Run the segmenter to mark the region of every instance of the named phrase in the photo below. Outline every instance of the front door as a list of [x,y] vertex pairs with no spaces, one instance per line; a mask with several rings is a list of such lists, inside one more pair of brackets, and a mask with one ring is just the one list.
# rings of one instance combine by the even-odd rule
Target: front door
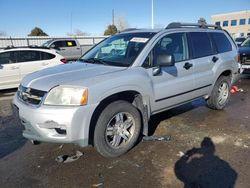
[[[171,34],[168,34],[159,40],[146,60],[143,66],[147,69],[148,74],[151,79],[154,93],[154,100],[152,106],[152,114],[160,111],[174,106],[193,99],[192,91],[193,91],[195,87],[194,85],[193,68],[190,60],[189,59],[189,52],[187,42],[187,38],[185,33],[175,33]],[[158,67],[157,62],[157,57],[164,54],[171,55],[175,58],[175,66],[169,66],[161,67],[161,72],[155,76],[154,69]]]
[[11,52],[4,52],[0,54],[0,89],[4,89],[17,87],[19,85],[20,79],[20,66],[17,62],[17,52],[13,51],[9,51]]

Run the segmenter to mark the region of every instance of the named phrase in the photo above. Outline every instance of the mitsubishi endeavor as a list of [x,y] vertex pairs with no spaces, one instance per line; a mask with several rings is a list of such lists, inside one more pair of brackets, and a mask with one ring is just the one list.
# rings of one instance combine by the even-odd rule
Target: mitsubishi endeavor
[[109,37],[95,46],[85,54],[75,63],[45,69],[28,75],[24,77],[13,100],[14,108],[25,128],[22,135],[32,141],[62,143],[72,143],[84,146],[93,145],[100,154],[106,157],[116,157],[125,153],[135,145],[140,135],[147,135],[149,127],[148,121],[152,115],[203,97],[207,102],[208,107],[218,110],[223,109],[229,101],[231,84],[236,80],[238,74],[237,47],[229,35],[218,26],[212,25],[192,24],[175,22],[170,24],[163,30],[134,29],[125,31]]

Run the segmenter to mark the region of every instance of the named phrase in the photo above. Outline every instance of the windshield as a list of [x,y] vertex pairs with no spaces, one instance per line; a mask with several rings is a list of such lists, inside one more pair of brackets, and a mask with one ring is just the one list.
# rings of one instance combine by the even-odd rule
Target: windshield
[[49,45],[53,39],[49,40],[43,43],[41,46],[45,47],[49,47]]
[[108,38],[100,43],[80,58],[79,60],[84,62],[91,63],[99,63],[107,65],[128,67],[128,66],[132,65],[137,56],[138,56],[149,40],[153,37],[155,33],[146,32],[144,33],[127,33],[115,35]]
[[243,47],[250,47],[250,37],[246,39],[241,45]]

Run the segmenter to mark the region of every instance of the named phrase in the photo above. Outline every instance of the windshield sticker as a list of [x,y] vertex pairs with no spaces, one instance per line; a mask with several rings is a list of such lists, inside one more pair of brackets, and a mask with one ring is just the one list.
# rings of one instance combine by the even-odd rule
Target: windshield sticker
[[132,42],[145,43],[150,39],[148,38],[142,38],[138,37],[134,37],[129,41]]

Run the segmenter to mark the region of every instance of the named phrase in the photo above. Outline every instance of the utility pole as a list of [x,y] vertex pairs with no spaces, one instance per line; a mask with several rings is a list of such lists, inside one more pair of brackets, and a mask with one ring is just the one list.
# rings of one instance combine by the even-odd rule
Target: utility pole
[[152,8],[151,13],[151,28],[154,29],[154,0],[151,0],[152,5],[151,3],[151,10]]
[[112,9],[112,25],[114,25],[114,9]]
[[70,14],[70,31],[72,35],[72,11]]

